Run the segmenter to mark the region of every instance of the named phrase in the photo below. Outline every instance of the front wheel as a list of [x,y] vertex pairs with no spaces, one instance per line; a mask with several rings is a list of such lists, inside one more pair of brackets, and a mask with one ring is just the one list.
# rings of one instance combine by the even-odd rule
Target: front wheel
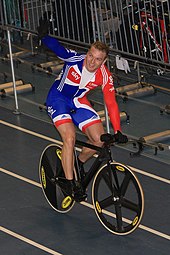
[[96,214],[98,218],[105,228],[114,234],[121,235],[126,235],[132,233],[138,226],[142,218],[144,209],[144,196],[142,188],[137,178],[130,168],[124,165],[119,163],[111,162],[111,163],[100,168],[95,177],[93,182],[92,189],[92,199]]
[[59,180],[65,179],[65,177],[61,162],[61,147],[55,144],[51,144],[46,147],[42,153],[40,160],[39,167],[39,171],[40,181],[42,188],[44,194],[47,201],[53,209],[61,213],[65,213],[72,209],[74,205],[75,201],[69,196],[65,193],[63,189],[59,186]]

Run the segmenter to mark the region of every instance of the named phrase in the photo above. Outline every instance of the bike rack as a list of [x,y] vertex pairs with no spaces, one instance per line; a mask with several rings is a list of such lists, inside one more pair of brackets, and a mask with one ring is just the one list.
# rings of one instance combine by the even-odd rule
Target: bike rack
[[[32,63],[31,68],[33,73],[35,70],[40,72],[44,72],[48,74],[53,74],[58,75],[61,71],[63,67],[64,63],[62,60],[58,59],[57,60],[43,63],[37,64]],[[24,63],[24,61],[23,59],[30,56],[34,56],[37,54],[27,51],[21,51],[19,52],[13,53],[12,56],[15,61],[17,61],[17,63]],[[4,61],[9,59],[10,57],[9,53],[8,55],[7,53],[6,58],[3,59]]]
[[134,147],[137,147],[138,144],[138,151],[134,153],[131,153],[131,155],[140,155],[142,151],[143,151],[145,147],[151,148],[155,150],[155,153],[153,154],[157,155],[158,150],[162,151],[165,150],[170,150],[170,143],[168,144],[162,143],[164,142],[169,139],[170,139],[170,130],[166,130],[164,131],[152,134],[139,138],[140,139],[133,142]]
[[[16,80],[16,90],[18,94],[19,94],[32,91],[32,92],[35,91],[35,88],[31,83],[25,84],[24,85],[22,80],[18,80],[17,82]],[[11,82],[4,84],[0,84],[0,96],[3,98],[9,95],[13,95],[14,93],[13,82]]]
[[129,91],[134,91],[132,90],[138,89],[142,87],[140,82],[132,84],[131,84],[119,87],[120,88],[116,88],[116,93],[120,94],[120,95],[125,93]]
[[[0,90],[6,89],[12,87],[13,87],[13,82],[10,82],[6,83],[0,84]],[[23,80],[20,79],[20,80],[15,81],[16,86],[23,85],[24,84]]]
[[164,131],[157,133],[146,136],[140,138],[141,142],[142,140],[146,143],[147,142],[153,142],[151,141],[156,142],[161,142],[170,138],[170,130],[165,130],[167,131]]
[[[13,59],[18,58],[23,58],[28,57],[34,55],[36,55],[32,53],[32,52],[24,50],[25,51],[23,51],[12,53],[12,57]],[[8,59],[10,58],[10,54],[8,54],[6,55]]]
[[58,74],[56,75],[60,74],[61,71],[63,67],[63,64],[58,64],[60,65],[52,66],[48,67],[47,70],[49,73]]
[[129,98],[137,98],[149,95],[152,95],[156,93],[156,89],[151,85],[146,83],[140,82],[132,84],[129,85],[126,85],[122,87],[116,89],[116,93],[122,96],[124,100],[127,100]]
[[[120,114],[120,118],[121,122],[127,122],[125,123],[129,124],[129,120],[130,116],[124,111],[121,111]],[[99,115],[103,123],[104,121],[105,123],[105,112],[106,111],[102,110],[97,112]]]
[[55,66],[60,64],[63,63],[63,64],[65,63],[61,60],[57,60],[55,61],[51,61],[43,63],[38,64],[37,66],[41,67],[39,68],[47,69],[49,67]]
[[31,66],[33,73],[35,70],[40,72],[44,72],[48,74],[53,74],[58,75],[61,71],[63,67],[64,63],[63,65],[63,61],[59,61],[60,60],[56,61],[52,61],[44,63],[36,64],[34,64]]

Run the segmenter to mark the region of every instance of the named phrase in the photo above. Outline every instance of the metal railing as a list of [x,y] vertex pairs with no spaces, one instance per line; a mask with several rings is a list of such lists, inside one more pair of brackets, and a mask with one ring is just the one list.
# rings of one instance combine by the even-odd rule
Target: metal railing
[[170,63],[170,10],[169,1],[154,1],[150,0],[138,1],[126,1],[108,0],[106,1],[93,1],[93,7],[94,19],[96,24],[97,36],[101,39],[107,43],[115,50],[119,50],[123,53],[129,53],[135,55],[138,59],[139,57],[166,63]]

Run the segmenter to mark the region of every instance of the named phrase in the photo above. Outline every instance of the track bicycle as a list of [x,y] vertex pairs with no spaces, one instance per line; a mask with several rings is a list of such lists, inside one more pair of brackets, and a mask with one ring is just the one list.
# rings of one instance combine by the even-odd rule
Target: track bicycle
[[131,3],[127,5],[127,1],[124,1],[125,6],[123,8],[124,15],[128,17],[131,21],[132,29],[138,41],[137,48],[139,47],[140,52],[141,56],[143,56],[147,58],[154,59],[168,63],[169,61],[169,54],[168,31],[168,26],[169,22],[168,17],[168,6],[165,2],[164,6],[161,2],[149,1],[140,1]]
[[[141,27],[140,44],[140,48],[142,52],[143,50],[145,55],[150,57],[153,55],[152,54],[156,53],[158,57],[157,58],[164,61],[166,63],[168,63],[168,51],[167,34],[164,20],[161,16],[155,17],[150,13],[145,12],[141,11],[140,15],[141,19]],[[150,50],[148,49],[149,46]],[[151,56],[148,55],[150,54]]]
[[[93,179],[92,188],[92,201],[97,217],[104,227],[113,234],[122,235],[126,235],[132,233],[138,226],[142,218],[144,210],[144,196],[142,188],[138,179],[129,167],[113,161],[112,156],[111,148],[114,143],[114,135],[108,134],[101,135],[101,139],[104,143],[102,148],[80,141],[76,140],[76,146],[84,146],[95,150],[97,154],[92,164],[86,174],[84,178],[81,178],[79,169],[76,167],[75,177],[77,185],[81,185],[85,191]],[[61,162],[61,147],[57,144],[49,144],[43,151],[40,159],[39,170],[40,181],[45,198],[51,207],[58,212],[63,213],[69,212],[73,207],[75,203],[74,199],[66,193],[61,184],[65,178],[65,177]],[[77,153],[75,148],[75,165],[77,162]]]

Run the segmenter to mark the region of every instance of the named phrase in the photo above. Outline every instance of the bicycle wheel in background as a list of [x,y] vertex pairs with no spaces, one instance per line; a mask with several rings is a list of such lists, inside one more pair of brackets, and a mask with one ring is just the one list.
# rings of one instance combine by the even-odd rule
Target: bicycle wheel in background
[[94,179],[92,187],[92,199],[97,216],[106,229],[115,234],[120,235],[125,235],[129,234],[135,230],[138,226],[142,218],[144,209],[144,196],[142,188],[137,178],[131,170],[126,166],[122,164],[118,163],[111,162],[110,166],[105,165],[99,170]]
[[55,144],[51,144],[46,147],[42,153],[40,160],[39,167],[39,171],[40,181],[42,188],[44,194],[47,201],[53,209],[61,213],[65,213],[69,211],[74,205],[75,201],[62,190],[57,183],[57,179],[65,179],[65,177],[61,162],[61,147]]

